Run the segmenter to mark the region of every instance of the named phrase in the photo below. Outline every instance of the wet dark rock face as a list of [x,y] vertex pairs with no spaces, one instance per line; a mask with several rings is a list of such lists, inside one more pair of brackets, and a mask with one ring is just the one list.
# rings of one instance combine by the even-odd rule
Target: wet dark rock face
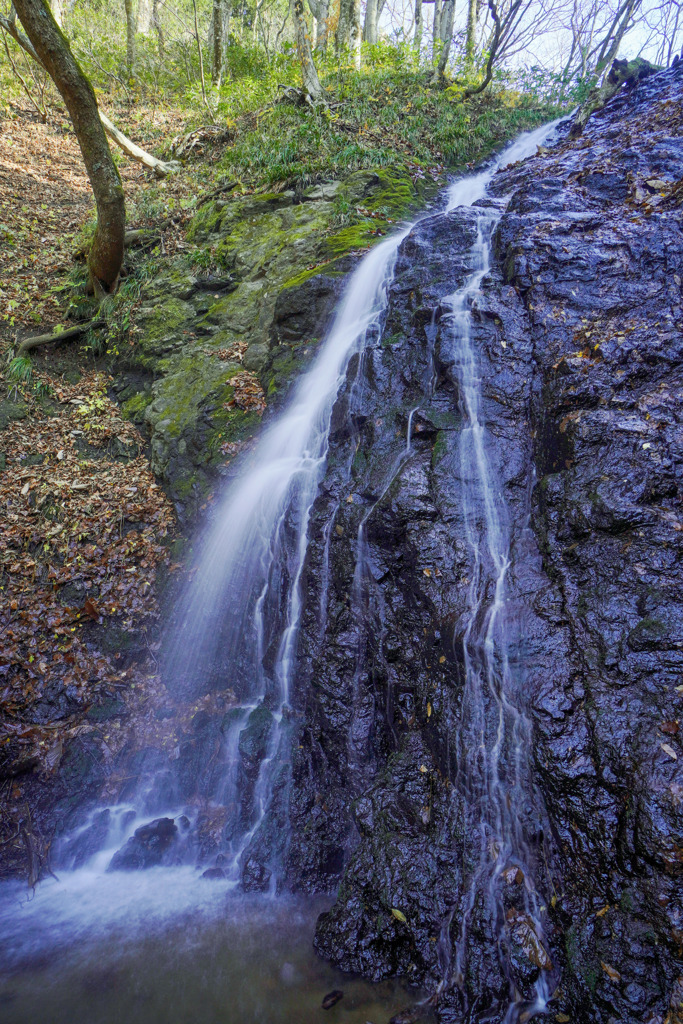
[[[529,999],[540,970],[559,985],[551,1011],[590,1024],[661,1023],[675,1007],[683,939],[683,752],[679,722],[683,697],[683,624],[681,476],[683,468],[683,199],[682,65],[623,92],[589,122],[583,134],[496,176],[491,191],[507,204],[494,236],[492,267],[473,311],[472,341],[479,358],[489,458],[508,510],[512,562],[507,579],[507,617],[513,698],[530,720],[532,782],[518,814],[531,844],[535,883],[546,909],[551,971],[514,906],[518,876],[501,879],[506,957],[519,995]],[[457,739],[463,680],[463,625],[471,567],[460,497],[458,442],[462,416],[442,300],[465,281],[475,228],[472,210],[421,220],[401,247],[384,334],[353,366],[334,421],[327,478],[314,511],[295,707],[300,725],[293,755],[288,881],[296,889],[340,889],[336,904],[318,923],[317,949],[343,967],[378,978],[401,972],[436,990],[460,928],[467,815],[451,793],[460,766]],[[439,996],[441,1020],[503,1020],[509,987],[500,970],[489,907],[474,906],[465,977]]]
[[121,871],[145,869],[163,864],[171,864],[177,862],[173,855],[177,855],[178,837],[178,827],[172,818],[165,817],[157,819],[136,829],[133,836],[114,854],[108,869]]

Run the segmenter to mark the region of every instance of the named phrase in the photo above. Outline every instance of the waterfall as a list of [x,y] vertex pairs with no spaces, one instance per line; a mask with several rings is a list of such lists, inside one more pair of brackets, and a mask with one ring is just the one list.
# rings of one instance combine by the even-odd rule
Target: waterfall
[[[281,768],[287,760],[288,706],[302,601],[300,582],[307,550],[309,515],[325,470],[332,410],[351,358],[380,327],[398,248],[408,228],[375,247],[352,275],[330,331],[309,371],[303,376],[286,411],[267,429],[252,455],[248,469],[226,493],[215,512],[212,525],[197,554],[164,646],[163,673],[169,687],[186,692],[203,692],[213,683],[234,691],[237,699],[224,734],[226,772],[207,798],[232,812],[228,828],[228,877],[238,883],[243,859],[264,818]],[[240,792],[239,742],[256,724],[267,737],[253,792]],[[269,867],[269,885],[276,885],[276,866]]]
[[[504,495],[489,458],[487,425],[483,415],[479,362],[471,341],[471,314],[490,266],[491,236],[502,214],[486,202],[487,187],[495,171],[534,153],[538,145],[554,133],[556,122],[514,142],[487,171],[451,186],[446,213],[467,205],[473,209],[477,236],[470,252],[471,270],[462,287],[440,300],[443,308],[441,358],[456,373],[463,424],[459,444],[460,499],[471,565],[466,609],[461,626],[464,681],[458,737],[458,771],[454,786],[454,799],[460,802],[465,840],[464,862],[474,864],[465,878],[464,899],[450,910],[443,924],[440,943],[443,988],[465,986],[469,928],[478,897],[483,894],[489,919],[494,922],[501,970],[510,983],[510,1001],[504,1020],[509,1024],[544,1011],[549,994],[550,960],[544,945],[541,903],[536,892],[533,859],[518,816],[529,784],[528,753],[531,741],[529,724],[515,701],[509,663],[506,615],[506,576],[511,562],[508,514]],[[539,971],[534,1002],[519,1002],[508,962],[509,928],[521,925],[545,968]],[[523,875],[524,907],[510,923],[500,892],[503,874],[511,871]],[[453,944],[451,929],[456,912],[461,916],[458,937]]]
[[[197,544],[184,588],[167,628],[159,660],[167,688],[188,698],[216,691],[233,695],[223,721],[218,767],[204,766],[203,804],[223,810],[221,873],[227,882],[214,897],[204,893],[190,864],[136,874],[123,904],[115,875],[104,875],[112,853],[152,814],[168,814],[180,821],[192,813],[177,785],[150,766],[126,804],[97,809],[80,828],[82,833],[100,830],[103,840],[82,871],[68,877],[59,913],[68,901],[74,921],[80,915],[106,930],[109,919],[119,924],[133,906],[142,918],[163,905],[168,915],[205,903],[217,907],[220,893],[237,887],[251,870],[249,888],[278,892],[287,840],[287,782],[292,728],[290,703],[303,601],[302,579],[307,555],[312,508],[325,474],[334,406],[353,357],[380,335],[399,248],[411,225],[376,246],[361,262],[348,283],[331,329],[296,388],[286,409],[272,421],[211,513],[211,524]],[[491,237],[501,213],[486,192],[495,171],[532,153],[554,132],[554,123],[522,137],[483,171],[454,183],[438,216],[447,217],[460,207],[470,207],[478,235],[470,253],[471,271],[462,288],[442,298],[441,363],[449,363],[457,377],[463,422],[459,456],[460,493],[471,565],[467,608],[462,626],[465,673],[454,796],[464,806],[464,832],[476,838],[464,895],[444,919],[439,946],[443,990],[464,985],[469,928],[477,897],[483,892],[494,921],[502,970],[506,975],[505,933],[508,925],[498,891],[501,875],[512,867],[524,876],[526,923],[544,953],[542,911],[535,892],[533,860],[514,808],[528,785],[528,724],[514,698],[507,653],[506,576],[510,562],[508,511],[488,453],[487,426],[482,408],[479,363],[470,338],[471,311],[489,267]],[[360,627],[367,603],[368,544],[365,529],[371,508],[359,522],[351,601]],[[408,410],[405,445],[388,465],[379,502],[413,454],[414,422],[422,403]],[[324,525],[318,619],[322,631],[327,613],[332,518]],[[427,332],[430,368],[421,385],[426,405],[437,381],[433,352],[437,328],[433,321]],[[544,1010],[549,992],[541,970],[535,1002],[524,1009],[531,1015]],[[252,741],[254,770],[248,780],[240,767],[244,744]],[[511,987],[506,1024],[518,1021],[522,1012]],[[349,764],[355,764],[353,727],[347,737]],[[457,940],[451,936],[456,913],[461,917]],[[363,656],[359,647],[355,685]],[[110,910],[102,915],[102,895]]]

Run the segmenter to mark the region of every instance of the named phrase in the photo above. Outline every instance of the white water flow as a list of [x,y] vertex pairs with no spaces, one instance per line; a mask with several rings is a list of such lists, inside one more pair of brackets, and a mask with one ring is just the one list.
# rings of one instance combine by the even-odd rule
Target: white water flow
[[[215,514],[214,523],[195,562],[190,583],[180,603],[164,662],[166,675],[177,685],[201,692],[212,679],[235,692],[238,698],[224,739],[229,769],[213,799],[232,814],[230,875],[238,880],[240,858],[262,823],[269,801],[284,735],[302,602],[301,579],[307,549],[309,516],[325,469],[332,410],[351,358],[380,327],[398,248],[409,227],[372,249],[352,276],[331,330],[309,372],[303,378],[288,409],[268,429],[257,446],[245,475],[229,490]],[[256,713],[267,718],[267,747],[248,807],[237,791],[239,741]]]
[[[456,183],[450,191],[447,213],[465,205],[473,208],[477,236],[470,253],[471,271],[461,288],[443,300],[441,359],[455,369],[459,386],[459,402],[464,421],[459,444],[459,481],[466,540],[471,555],[467,609],[459,625],[465,673],[458,738],[458,771],[453,790],[462,808],[466,868],[464,900],[452,909],[443,924],[440,947],[443,976],[441,989],[455,985],[464,988],[467,977],[468,940],[474,914],[481,914],[482,895],[487,919],[493,926],[502,973],[510,981],[509,1003],[503,1020],[508,1024],[544,1012],[549,994],[548,970],[540,970],[534,1000],[523,1005],[514,984],[509,961],[510,931],[519,924],[540,961],[546,956],[540,903],[535,888],[533,859],[519,816],[528,786],[528,751],[531,740],[528,723],[518,704],[508,658],[509,639],[506,618],[506,577],[511,560],[508,514],[503,489],[490,460],[487,424],[483,413],[479,362],[471,341],[472,310],[489,269],[491,237],[501,213],[486,203],[486,189],[496,170],[535,153],[537,146],[554,133],[555,123],[519,139],[501,155],[492,168],[468,180]],[[506,877],[520,878],[523,906],[506,912],[501,889]],[[460,923],[457,941],[453,942],[451,934],[456,913]]]

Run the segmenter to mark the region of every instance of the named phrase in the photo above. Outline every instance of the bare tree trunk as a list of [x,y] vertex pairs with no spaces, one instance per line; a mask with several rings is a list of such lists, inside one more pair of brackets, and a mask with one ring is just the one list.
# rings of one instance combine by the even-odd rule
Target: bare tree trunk
[[304,15],[303,0],[292,0],[292,12],[295,29],[297,50],[301,65],[304,93],[314,101],[320,101],[324,97],[311,52],[311,43]]
[[134,143],[121,133],[103,112],[99,111],[99,117],[105,131],[119,146],[128,156],[152,170],[156,176],[162,178],[180,167],[179,162],[165,162],[153,156]]
[[160,0],[152,0],[152,19],[158,39],[159,56],[163,55],[165,50],[165,43],[163,31],[160,20],[160,16],[158,6]]
[[336,35],[336,45],[337,53],[346,49],[351,51],[354,57],[355,66],[360,69],[361,43],[360,0],[340,0],[340,12]]
[[434,5],[434,17],[432,29],[432,50],[433,58],[437,56],[439,52],[441,36],[441,22],[442,0],[435,0]]
[[379,15],[378,0],[367,0],[363,34],[364,40],[370,44],[376,44],[378,40],[378,19]]
[[476,38],[478,7],[478,0],[468,0],[468,14],[465,47],[465,53],[466,63],[469,68],[474,65],[476,49]]
[[125,13],[126,19],[126,65],[129,79],[134,76],[135,57],[135,42],[136,22],[134,6],[133,0],[124,0]]
[[137,31],[144,35],[149,34],[152,23],[152,0],[139,0],[137,14]]
[[325,54],[327,50],[329,35],[329,0],[319,0],[318,7],[318,12],[316,16],[317,24],[317,31],[316,48],[319,53]]
[[349,46],[350,34],[351,8],[353,0],[340,0],[339,5],[339,16],[336,30],[335,41],[335,48],[337,53],[339,53]]
[[15,9],[36,52],[62,96],[72,121],[95,197],[97,212],[97,224],[88,260],[91,282],[96,294],[116,291],[124,254],[125,222],[125,204],[123,188],[100,120],[94,91],[71,52],[68,42],[58,27],[44,0],[15,0]]
[[362,35],[360,5],[360,0],[353,0],[351,7],[350,38],[350,46],[354,59],[354,64],[357,70],[360,70],[361,64],[361,45]]
[[435,85],[440,84],[444,81],[445,75],[445,71],[449,58],[453,31],[455,0],[446,0],[441,11],[439,30],[439,44],[440,48],[437,66],[432,77],[431,84]]
[[212,13],[212,26],[213,30],[212,35],[212,76],[215,83],[220,84],[222,74],[223,58],[223,16],[221,0],[213,0]]
[[415,0],[415,27],[413,44],[415,50],[419,53],[421,49],[424,26],[423,5],[422,0]]
[[314,49],[321,53],[326,52],[328,32],[329,0],[308,0],[308,4],[314,20],[312,38],[312,44]]

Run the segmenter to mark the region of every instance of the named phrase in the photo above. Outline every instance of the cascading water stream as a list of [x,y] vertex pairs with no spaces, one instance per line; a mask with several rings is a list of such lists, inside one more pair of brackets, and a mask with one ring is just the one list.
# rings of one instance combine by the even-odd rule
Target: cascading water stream
[[[266,431],[251,456],[248,469],[230,489],[215,512],[209,533],[201,544],[163,646],[162,673],[170,689],[187,693],[204,692],[213,684],[237,696],[223,731],[223,758],[227,769],[206,796],[209,803],[228,810],[226,875],[239,883],[243,858],[264,819],[278,774],[287,757],[288,707],[295,652],[302,607],[301,578],[307,550],[309,517],[325,468],[332,409],[351,358],[380,327],[396,255],[407,228],[374,248],[351,278],[331,330],[310,370],[302,379],[287,410]],[[256,721],[266,738],[253,789],[240,792],[239,751],[241,741]],[[276,885],[276,864],[270,863],[270,888]],[[155,807],[148,800],[146,811],[161,811],[163,796]]]
[[[549,994],[550,960],[544,946],[542,914],[535,887],[533,858],[518,814],[529,786],[528,753],[531,739],[529,725],[515,699],[509,663],[506,612],[506,576],[511,562],[509,522],[505,498],[488,455],[487,428],[483,412],[479,364],[471,340],[472,311],[490,266],[491,238],[501,212],[486,205],[486,189],[495,171],[529,155],[555,131],[555,123],[521,139],[504,152],[491,170],[452,186],[446,213],[467,205],[475,212],[476,239],[470,252],[471,272],[460,289],[443,299],[441,360],[455,370],[464,424],[460,434],[459,455],[460,498],[470,559],[467,609],[459,625],[465,674],[458,737],[458,771],[454,784],[454,797],[462,806],[465,861],[475,864],[466,877],[463,900],[450,909],[441,929],[440,953],[443,975],[440,990],[455,986],[465,988],[469,931],[478,898],[483,895],[489,921],[493,923],[501,969],[509,984],[509,1002],[503,1022],[509,1024],[544,1012]],[[521,1004],[508,962],[509,928],[521,922],[543,968],[538,975],[535,1000]],[[523,874],[524,907],[506,911],[500,892],[501,876],[509,871]],[[451,933],[455,913],[461,915],[457,940],[453,943]]]

